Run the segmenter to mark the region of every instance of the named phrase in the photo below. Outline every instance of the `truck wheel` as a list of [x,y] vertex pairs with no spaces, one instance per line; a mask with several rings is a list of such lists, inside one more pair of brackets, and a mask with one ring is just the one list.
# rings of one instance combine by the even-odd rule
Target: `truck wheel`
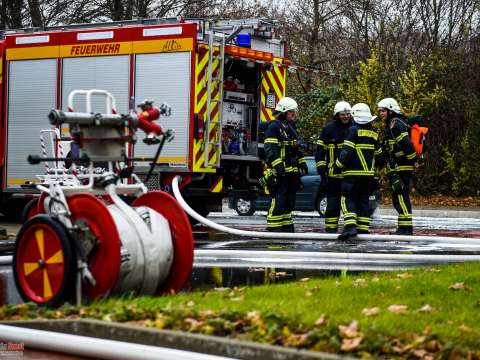
[[250,216],[254,214],[256,210],[255,207],[254,201],[250,199],[239,198],[235,198],[234,201],[234,208],[239,216]]
[[325,197],[319,197],[317,201],[317,210],[321,218],[324,218],[325,216],[327,205],[327,198]]
[[17,236],[13,261],[13,268],[15,281],[18,291],[25,302],[33,302],[39,305],[50,307],[57,307],[73,298],[77,271],[77,259],[71,240],[64,226],[47,215],[42,214],[36,216],[25,223]]

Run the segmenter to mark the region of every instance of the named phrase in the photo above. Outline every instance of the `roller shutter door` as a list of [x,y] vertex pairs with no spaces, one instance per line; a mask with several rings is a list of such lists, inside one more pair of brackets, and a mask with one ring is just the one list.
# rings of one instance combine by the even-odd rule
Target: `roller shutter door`
[[[162,162],[168,162],[179,168],[186,167],[188,162],[189,146],[190,105],[191,73],[191,54],[188,52],[143,54],[136,56],[135,87],[135,95],[137,103],[146,98],[155,100],[155,105],[160,106],[164,101],[172,107],[172,116],[167,118],[161,117],[159,121],[164,128],[171,128],[175,130],[175,138],[171,143],[166,143],[160,156]],[[157,146],[146,146],[142,141],[143,134],[138,133],[139,140],[135,146],[135,156],[154,156]]]
[[50,110],[55,108],[56,90],[56,74],[57,64],[55,59],[47,59],[43,60],[33,60],[11,61],[9,65],[8,94],[7,161],[7,188],[17,188],[27,181],[31,181],[39,174],[44,174],[45,170],[43,163],[38,165],[29,165],[26,159],[29,154],[41,154],[41,150],[39,138],[40,130],[50,128],[47,116]]
[[[101,57],[89,57],[69,58],[63,59],[62,99],[62,109],[67,111],[68,100],[68,96],[72,90],[82,90],[99,89],[108,91],[114,95],[117,103],[117,110],[121,113],[127,113],[128,109],[129,75],[129,56],[103,56]],[[105,98],[95,97],[93,103],[92,109],[96,112],[105,112]],[[74,103],[74,111],[85,111],[85,102],[81,100]]]

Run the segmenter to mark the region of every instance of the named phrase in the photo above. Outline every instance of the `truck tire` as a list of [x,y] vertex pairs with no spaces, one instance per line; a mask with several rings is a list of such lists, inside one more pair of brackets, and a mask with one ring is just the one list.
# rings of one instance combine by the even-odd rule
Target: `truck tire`
[[250,199],[246,199],[239,197],[238,197],[234,199],[233,206],[239,216],[250,216],[254,214],[256,210],[254,201]]
[[321,218],[324,218],[325,216],[326,209],[327,203],[327,198],[322,196],[320,196],[317,200],[317,206],[316,210],[317,210]]

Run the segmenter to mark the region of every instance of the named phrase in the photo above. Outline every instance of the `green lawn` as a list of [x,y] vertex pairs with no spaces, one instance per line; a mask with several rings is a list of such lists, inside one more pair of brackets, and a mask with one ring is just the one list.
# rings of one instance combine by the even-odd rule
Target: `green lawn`
[[80,308],[65,308],[50,311],[25,305],[0,307],[0,319],[78,317],[103,319],[108,321],[131,322],[139,325],[225,336],[287,346],[333,352],[345,352],[364,357],[373,356],[428,359],[432,356],[443,358],[480,358],[480,264],[472,263],[389,273],[370,273],[318,279],[308,279],[284,284],[228,289],[214,289],[154,298],[148,297],[131,297],[108,299]]

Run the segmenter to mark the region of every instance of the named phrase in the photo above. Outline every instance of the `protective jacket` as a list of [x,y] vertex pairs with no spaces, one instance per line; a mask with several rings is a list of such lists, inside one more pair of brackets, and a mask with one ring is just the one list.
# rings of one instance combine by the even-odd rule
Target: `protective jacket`
[[342,174],[337,174],[333,172],[333,166],[342,148],[345,137],[348,130],[352,124],[352,121],[344,125],[339,119],[334,119],[323,128],[320,138],[317,142],[317,145],[315,157],[318,174],[327,173],[328,177],[342,178]]
[[275,169],[278,176],[281,176],[286,173],[299,173],[299,164],[305,164],[306,162],[303,155],[298,146],[298,135],[294,126],[294,125],[282,120],[277,119],[272,121],[265,131],[265,148],[265,160],[269,168]]
[[373,177],[375,174],[375,165],[378,161],[382,153],[382,148],[379,139],[379,135],[372,127],[370,123],[363,125],[355,124],[350,127],[343,143],[343,147],[335,163],[336,172],[341,172],[344,177],[357,176],[362,176]]
[[388,172],[395,171],[413,171],[417,155],[410,140],[408,130],[408,125],[404,116],[402,115],[395,115],[394,117],[387,119],[384,134],[384,147],[387,153],[388,163]]

